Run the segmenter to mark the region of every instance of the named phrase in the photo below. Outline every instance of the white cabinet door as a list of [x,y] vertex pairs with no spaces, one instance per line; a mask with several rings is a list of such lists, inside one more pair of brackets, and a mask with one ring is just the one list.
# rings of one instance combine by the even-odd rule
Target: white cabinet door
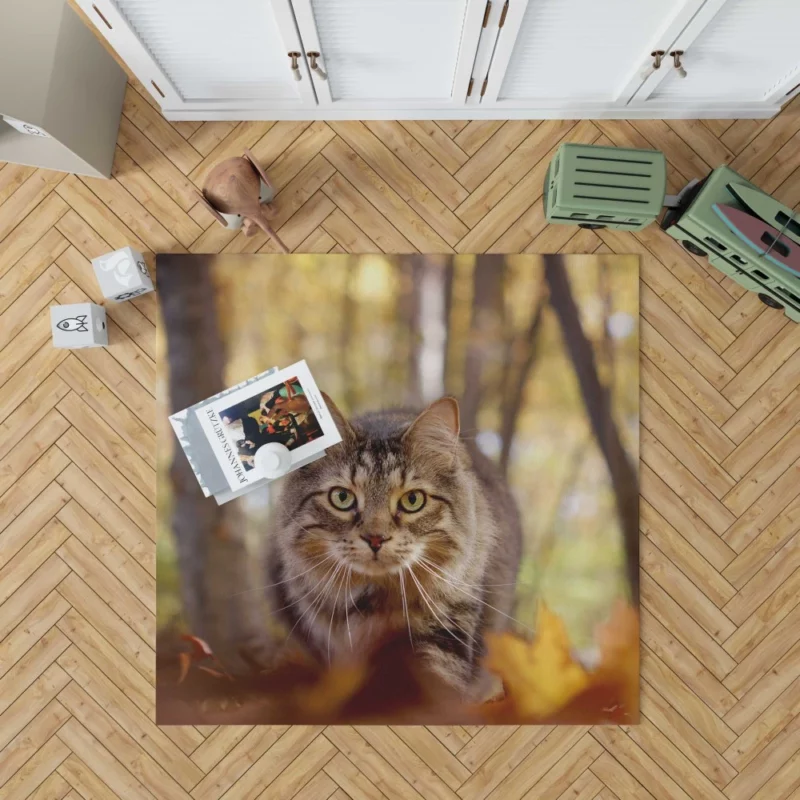
[[700,110],[708,104],[782,103],[799,90],[800,76],[800,0],[708,0],[701,12],[669,47],[669,51],[684,51],[681,60],[686,76],[682,77],[669,61],[641,87],[634,100],[634,104],[695,106]]
[[293,0],[292,3],[307,62],[315,52],[317,65],[326,75],[325,79],[316,71],[312,78],[320,107],[373,109],[380,108],[447,108],[464,104],[487,0]]
[[642,71],[652,60],[650,53],[661,48],[661,42],[672,41],[702,5],[702,0],[523,0],[509,0],[505,24],[499,33],[481,104],[512,108],[589,109],[626,104],[642,83]]
[[164,109],[174,111],[204,110],[208,112],[255,109],[300,109],[317,105],[304,60],[299,59],[299,82],[291,68],[290,52],[300,53],[301,47],[289,0],[117,0],[77,0],[78,4]]

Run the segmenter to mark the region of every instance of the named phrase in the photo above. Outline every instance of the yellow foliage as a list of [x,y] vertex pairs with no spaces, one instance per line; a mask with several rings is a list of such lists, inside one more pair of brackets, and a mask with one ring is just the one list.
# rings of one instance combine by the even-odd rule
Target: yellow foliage
[[488,637],[486,667],[502,678],[506,697],[498,703],[487,706],[487,713],[491,721],[544,722],[582,722],[586,724],[605,722],[632,723],[638,720],[639,642],[639,623],[637,611],[620,600],[614,607],[608,621],[595,630],[595,639],[600,651],[600,659],[596,669],[589,671],[572,657],[568,635],[562,619],[543,604],[539,605],[536,637],[530,643],[508,632]]
[[529,643],[511,634],[505,633],[488,637],[488,648],[487,667],[502,677],[508,695],[515,703],[518,713],[523,717],[545,717],[561,709],[589,685],[589,677],[583,668],[571,659],[566,629],[561,619],[541,603],[537,615],[537,635],[533,642]]

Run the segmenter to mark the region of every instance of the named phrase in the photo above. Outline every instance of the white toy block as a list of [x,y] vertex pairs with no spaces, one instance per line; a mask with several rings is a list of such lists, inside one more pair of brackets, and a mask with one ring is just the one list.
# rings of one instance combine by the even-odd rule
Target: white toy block
[[50,306],[51,326],[54,347],[73,349],[88,347],[106,346],[108,342],[108,336],[106,320],[106,312],[104,308],[92,303]]
[[92,262],[97,280],[104,297],[119,302],[124,301],[154,290],[153,284],[143,256],[131,247],[125,247],[115,251],[93,259]]

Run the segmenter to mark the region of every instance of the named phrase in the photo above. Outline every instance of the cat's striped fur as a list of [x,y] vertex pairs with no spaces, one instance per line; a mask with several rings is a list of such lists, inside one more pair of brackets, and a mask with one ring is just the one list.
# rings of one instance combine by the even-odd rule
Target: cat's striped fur
[[508,628],[521,547],[520,517],[509,489],[492,463],[469,441],[459,438],[458,405],[453,398],[442,398],[420,414],[397,411],[371,412],[348,423],[327,398],[344,442],[328,450],[324,458],[288,475],[269,536],[269,572],[274,604],[293,631],[323,663],[366,653],[386,638],[399,632],[410,637],[418,657],[466,697],[476,697],[486,690],[481,661],[486,631]]

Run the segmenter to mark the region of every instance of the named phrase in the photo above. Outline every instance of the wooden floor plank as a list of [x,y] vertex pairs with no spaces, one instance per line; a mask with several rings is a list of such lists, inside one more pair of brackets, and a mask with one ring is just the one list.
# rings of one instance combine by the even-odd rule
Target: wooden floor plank
[[[793,208],[800,203],[800,99],[772,120],[606,120],[167,122],[145,86],[133,79],[127,91],[110,182],[0,163],[0,796],[78,800],[90,798],[394,800],[649,800],[781,800],[800,796],[800,462],[800,328],[652,226],[635,233],[547,225],[541,195],[547,165],[562,140],[665,150],[670,193],[725,162]],[[108,307],[110,347],[57,352],[50,345],[48,305],[102,300],[89,261],[112,249],[133,245],[154,265],[154,251],[271,253],[277,248],[261,231],[251,238],[222,228],[198,202],[197,188],[220,159],[240,155],[249,146],[277,187],[275,226],[289,247],[303,252],[591,252],[636,254],[641,260],[641,341],[642,725],[624,728],[434,726],[425,728],[156,727],[152,720],[155,655],[155,419],[156,294]]]
[[441,127],[432,121],[420,120],[422,121],[405,121],[401,122],[404,128],[416,138],[440,164],[458,179],[457,171],[470,157],[443,131]]

